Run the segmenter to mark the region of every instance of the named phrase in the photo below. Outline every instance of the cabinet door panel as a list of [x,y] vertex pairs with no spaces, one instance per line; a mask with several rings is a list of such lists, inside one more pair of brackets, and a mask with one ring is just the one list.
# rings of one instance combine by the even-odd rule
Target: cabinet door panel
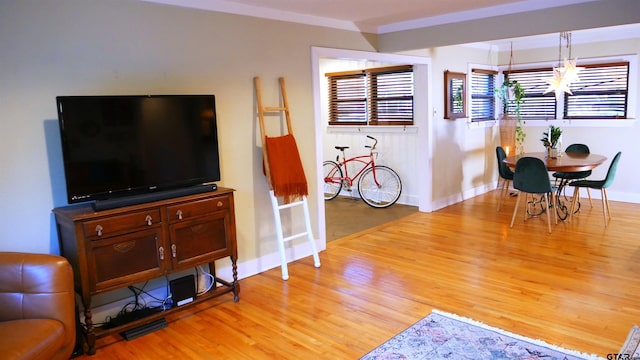
[[169,253],[161,247],[161,228],[156,228],[92,242],[91,260],[89,266],[90,274],[95,280],[90,282],[95,285],[97,291],[107,288],[132,284],[153,277],[161,276],[164,272],[161,252],[164,251],[164,257],[168,260]]
[[227,243],[229,220],[226,212],[221,212],[205,217],[172,225],[170,227],[172,243],[172,260],[174,267],[179,266],[183,267],[202,262],[208,258],[215,259],[231,255],[228,242]]

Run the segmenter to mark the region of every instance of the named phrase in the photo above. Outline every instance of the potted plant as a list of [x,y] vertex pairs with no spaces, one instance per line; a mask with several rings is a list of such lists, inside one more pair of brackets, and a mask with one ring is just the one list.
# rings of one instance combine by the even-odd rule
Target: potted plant
[[515,138],[516,154],[520,154],[524,153],[523,144],[526,135],[523,130],[523,123],[520,112],[522,102],[525,96],[525,92],[521,85],[515,80],[509,81],[506,77],[505,80],[499,88],[495,90],[500,98],[503,102],[505,116],[510,110],[511,105],[516,117],[516,125],[515,130],[516,134]]
[[558,127],[551,125],[547,131],[543,132],[543,136],[540,140],[547,149],[549,157],[553,158],[557,157],[558,151],[558,146],[560,142],[562,133],[562,129]]

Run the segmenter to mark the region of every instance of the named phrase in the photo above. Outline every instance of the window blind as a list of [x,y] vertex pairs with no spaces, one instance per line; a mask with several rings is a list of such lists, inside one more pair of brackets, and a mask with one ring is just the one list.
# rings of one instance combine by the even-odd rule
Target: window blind
[[366,124],[367,120],[367,103],[366,78],[364,73],[360,71],[356,73],[344,73],[328,76],[329,86],[329,124]]
[[[528,120],[532,119],[539,120],[556,119],[556,103],[555,94],[552,92],[544,94],[549,85],[545,80],[553,77],[553,68],[542,68],[538,69],[515,70],[510,72],[505,72],[506,78],[510,81],[517,81],[523,89],[525,93],[520,109],[520,115],[523,120]],[[506,110],[510,114],[515,114],[515,104],[510,104]]]
[[478,121],[495,120],[495,80],[497,73],[496,71],[477,69],[472,69],[471,76],[471,115],[472,121]]
[[579,79],[570,85],[572,95],[565,94],[564,118],[570,119],[577,118],[612,118],[627,118],[628,78],[629,62],[623,62],[621,63],[614,63],[591,65],[583,65],[584,69],[578,73]]
[[409,65],[404,65],[345,72],[325,74],[329,82],[329,125],[349,125],[356,124],[379,125],[413,125],[413,67]]

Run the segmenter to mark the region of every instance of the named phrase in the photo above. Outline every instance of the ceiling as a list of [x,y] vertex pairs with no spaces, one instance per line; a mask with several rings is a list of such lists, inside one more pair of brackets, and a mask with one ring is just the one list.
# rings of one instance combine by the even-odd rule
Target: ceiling
[[588,2],[596,0],[399,0],[246,0],[144,0],[150,2],[269,18],[362,31],[379,34],[389,32],[493,16],[537,10]]
[[[142,0],[149,2],[266,18],[322,26],[380,34],[491,17],[501,15],[506,15],[597,1],[599,0]],[[584,36],[574,33],[573,38],[574,43],[580,42],[581,37],[586,41],[586,37],[602,39],[602,36],[629,37],[640,37],[640,24],[618,26],[613,32],[611,28],[587,30]],[[503,49],[513,43],[515,47],[519,40],[529,44],[537,43],[541,46],[557,43],[558,33],[530,37],[495,41],[489,43]]]

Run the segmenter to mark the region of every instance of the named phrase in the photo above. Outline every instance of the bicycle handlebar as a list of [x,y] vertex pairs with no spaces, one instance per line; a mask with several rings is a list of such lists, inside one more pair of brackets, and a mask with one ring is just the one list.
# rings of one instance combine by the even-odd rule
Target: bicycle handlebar
[[367,145],[365,145],[365,148],[371,148],[369,149],[374,150],[376,147],[378,141],[377,140],[377,139],[369,135],[366,135],[366,137],[373,140],[374,142],[375,143],[371,146]]

